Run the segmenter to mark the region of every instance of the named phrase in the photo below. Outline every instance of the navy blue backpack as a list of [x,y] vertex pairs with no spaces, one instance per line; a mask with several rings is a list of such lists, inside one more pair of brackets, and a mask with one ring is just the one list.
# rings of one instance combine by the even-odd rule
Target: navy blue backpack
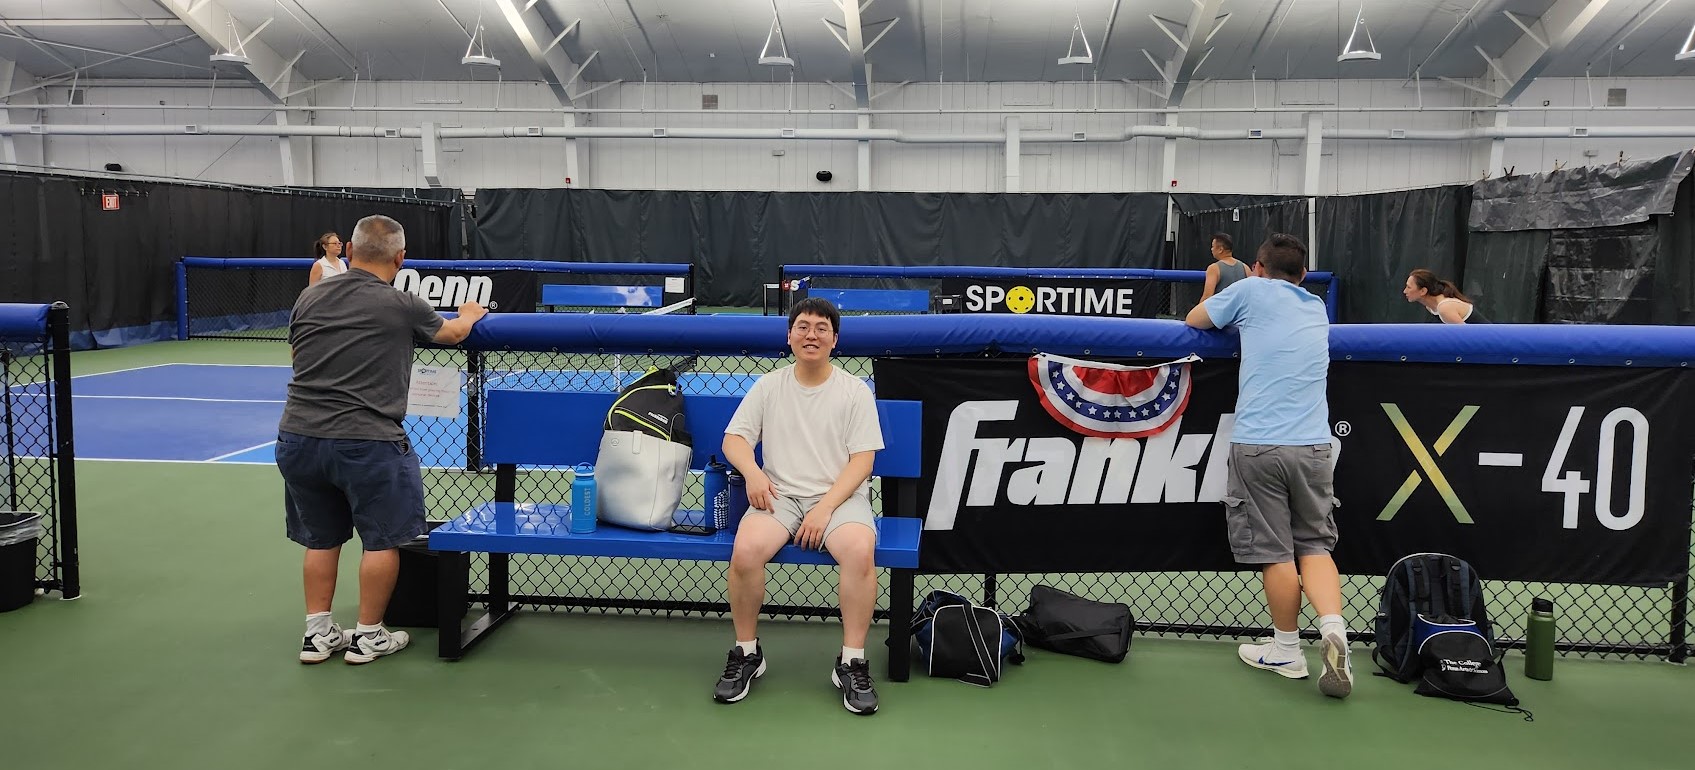
[[920,651],[919,665],[929,676],[953,678],[968,683],[986,687],[1001,679],[1005,661],[1020,665],[1024,659],[1020,632],[1010,617],[989,607],[978,605],[960,594],[943,590],[932,590],[914,613],[911,630]]

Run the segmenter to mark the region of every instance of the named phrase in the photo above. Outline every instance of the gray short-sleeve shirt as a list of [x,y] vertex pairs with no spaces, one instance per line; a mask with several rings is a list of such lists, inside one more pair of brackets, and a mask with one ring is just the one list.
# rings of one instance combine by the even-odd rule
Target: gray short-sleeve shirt
[[403,427],[415,343],[431,341],[445,320],[426,302],[411,293],[400,291],[369,272],[353,266],[347,273],[305,288],[298,297],[290,316],[289,341],[293,351],[293,374],[279,429],[311,437],[395,441],[405,438]]

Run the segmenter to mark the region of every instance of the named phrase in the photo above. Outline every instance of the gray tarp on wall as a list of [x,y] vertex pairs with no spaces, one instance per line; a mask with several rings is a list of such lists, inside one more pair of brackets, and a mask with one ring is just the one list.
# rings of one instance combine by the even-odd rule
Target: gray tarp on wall
[[779,264],[964,265],[1067,267],[1158,267],[1163,247],[1165,196],[1157,193],[1053,194],[696,192],[571,189],[485,189],[477,191],[474,257],[599,262],[694,262],[697,278],[696,295],[702,305],[760,306],[761,284],[775,280]]
[[1558,172],[1477,181],[1468,224],[1472,231],[1514,231],[1606,227],[1647,221],[1652,216],[1672,213],[1679,185],[1695,165],[1695,150],[1653,160],[1601,166],[1586,166]]

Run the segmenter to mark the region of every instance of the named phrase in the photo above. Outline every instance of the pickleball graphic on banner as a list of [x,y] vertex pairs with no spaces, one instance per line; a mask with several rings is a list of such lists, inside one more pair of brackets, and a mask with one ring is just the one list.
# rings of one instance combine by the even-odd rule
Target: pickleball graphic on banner
[[1187,406],[1191,390],[1190,366],[1200,358],[1192,355],[1168,363],[1146,366],[1133,366],[1096,362],[1050,354],[1038,354],[1029,358],[1029,376],[1042,406],[1056,421],[1082,435],[1104,438],[1138,438],[1159,433],[1175,422]]

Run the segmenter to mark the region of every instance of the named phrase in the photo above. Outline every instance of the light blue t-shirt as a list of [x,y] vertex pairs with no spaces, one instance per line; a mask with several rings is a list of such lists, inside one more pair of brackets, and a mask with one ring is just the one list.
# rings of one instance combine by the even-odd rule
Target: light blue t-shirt
[[1327,403],[1328,343],[1328,316],[1322,299],[1285,280],[1249,277],[1235,283],[1205,301],[1205,310],[1216,327],[1236,326],[1239,330],[1241,352],[1240,381],[1232,443],[1301,446],[1331,443]]

